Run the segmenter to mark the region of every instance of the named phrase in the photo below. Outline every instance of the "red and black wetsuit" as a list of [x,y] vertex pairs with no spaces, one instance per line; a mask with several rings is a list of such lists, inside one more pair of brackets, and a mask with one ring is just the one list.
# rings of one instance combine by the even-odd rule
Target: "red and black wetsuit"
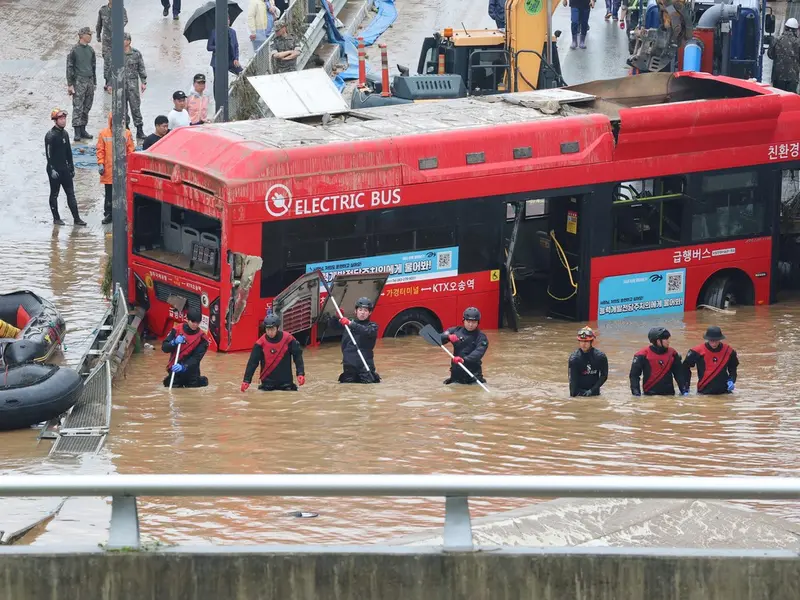
[[691,376],[691,368],[696,365],[698,378],[697,391],[701,394],[728,394],[728,379],[735,383],[737,378],[738,358],[735,350],[729,345],[722,343],[715,349],[711,347],[708,342],[690,349],[684,362],[684,375],[686,388],[690,388]]
[[[180,326],[180,334],[186,338],[186,342],[181,345],[178,362],[184,366],[186,370],[175,374],[173,387],[204,387],[208,385],[208,379],[200,374],[200,363],[208,348],[208,341],[203,331],[199,329],[193,330],[185,323]],[[178,334],[178,329],[173,328],[162,343],[162,352],[171,354],[166,367],[167,375],[164,381],[164,386],[169,386],[171,375],[170,369],[175,361],[175,353],[178,347],[172,345],[172,341]]]
[[301,346],[291,334],[279,330],[274,338],[270,338],[265,334],[258,339],[252,350],[246,368],[243,381],[250,384],[256,369],[260,366],[260,383],[259,388],[266,391],[277,390],[297,390],[292,373],[291,364],[293,359],[298,376],[304,375],[304,366]]
[[640,378],[644,378],[642,386],[645,395],[675,395],[673,380],[677,382],[680,393],[688,390],[688,386],[683,383],[682,357],[674,349],[650,345],[637,352],[634,356],[629,376],[632,395],[641,396]]

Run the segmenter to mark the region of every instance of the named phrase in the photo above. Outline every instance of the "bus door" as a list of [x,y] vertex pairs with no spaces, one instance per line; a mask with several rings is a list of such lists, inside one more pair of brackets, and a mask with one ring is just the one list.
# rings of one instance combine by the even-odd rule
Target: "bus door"
[[580,318],[579,289],[581,246],[580,242],[581,221],[582,196],[561,196],[548,199],[550,246],[549,250],[550,274],[547,287],[548,314],[555,317],[576,320]]

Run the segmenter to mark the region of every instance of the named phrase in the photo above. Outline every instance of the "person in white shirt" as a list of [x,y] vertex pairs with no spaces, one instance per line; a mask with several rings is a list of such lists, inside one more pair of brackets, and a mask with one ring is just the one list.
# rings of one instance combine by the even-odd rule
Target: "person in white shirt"
[[187,97],[185,93],[179,90],[173,93],[173,100],[174,108],[168,113],[169,130],[174,130],[180,127],[186,126],[190,126],[190,119],[188,111],[186,109]]
[[250,35],[249,37],[253,45],[254,52],[257,52],[260,47],[266,40],[272,30],[274,21],[280,17],[280,11],[275,5],[273,0],[251,0],[248,9],[247,22]]

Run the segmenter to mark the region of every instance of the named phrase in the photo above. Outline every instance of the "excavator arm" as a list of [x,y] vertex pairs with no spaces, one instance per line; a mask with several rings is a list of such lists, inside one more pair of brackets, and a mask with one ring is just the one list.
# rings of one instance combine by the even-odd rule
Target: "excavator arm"
[[[553,38],[553,65],[543,64],[543,59],[547,58],[546,48],[548,28],[547,0],[507,0],[505,5],[506,15],[506,29],[505,33],[506,47],[510,61],[511,89],[515,91],[524,91],[562,84],[557,52]],[[561,0],[550,0],[551,16]]]
[[[639,72],[656,72],[669,70],[677,59],[679,50],[683,44],[692,38],[694,21],[691,2],[686,0],[656,0],[661,18],[659,28],[644,28],[645,19],[644,14],[639,18],[642,25],[632,32],[636,39],[634,50],[628,61],[629,65]],[[647,12],[647,2],[643,0],[644,12]]]

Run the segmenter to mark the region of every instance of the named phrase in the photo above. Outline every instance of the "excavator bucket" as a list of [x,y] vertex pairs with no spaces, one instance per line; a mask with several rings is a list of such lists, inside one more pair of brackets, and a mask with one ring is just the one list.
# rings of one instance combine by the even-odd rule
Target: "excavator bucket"
[[[546,46],[548,25],[547,0],[506,0],[506,46],[510,56],[512,81],[509,87],[513,91],[529,91],[538,88],[539,77]],[[559,0],[550,0],[551,16],[558,5]]]

